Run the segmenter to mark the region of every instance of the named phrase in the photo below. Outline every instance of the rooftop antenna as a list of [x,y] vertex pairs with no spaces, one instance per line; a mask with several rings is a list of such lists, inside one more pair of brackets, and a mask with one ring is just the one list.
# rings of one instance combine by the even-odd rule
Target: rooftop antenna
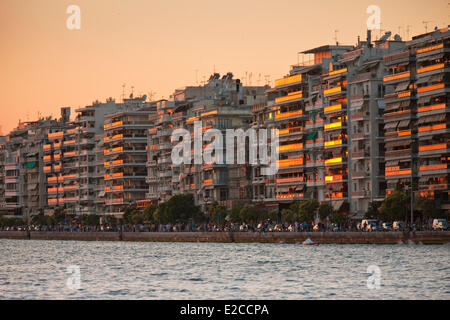
[[428,23],[431,23],[433,21],[422,21],[422,22],[424,25],[425,29],[425,33],[427,33],[427,29]]
[[409,39],[410,26],[411,28],[412,26],[411,25],[407,25],[406,28],[406,39],[405,40]]
[[339,31],[340,30],[334,30],[334,35],[335,33],[334,39],[336,43],[336,45],[338,45],[337,34]]
[[196,84],[198,87],[199,82],[198,81],[198,69],[195,70],[196,74]]
[[125,89],[126,85],[125,82],[122,86],[122,100],[124,100],[125,96]]
[[251,81],[252,77],[252,72],[250,72],[249,75],[249,84],[251,87],[252,83],[252,79]]
[[269,85],[270,87],[270,75],[265,75],[264,78],[265,76],[266,85]]
[[259,73],[257,83],[258,87],[259,86],[261,81],[261,73]]
[[131,86],[132,91],[131,89],[132,93],[131,91],[132,96],[134,96],[134,86]]
[[148,92],[149,101],[152,101],[154,95],[155,97],[156,94],[157,93],[151,90],[149,91],[151,92]]

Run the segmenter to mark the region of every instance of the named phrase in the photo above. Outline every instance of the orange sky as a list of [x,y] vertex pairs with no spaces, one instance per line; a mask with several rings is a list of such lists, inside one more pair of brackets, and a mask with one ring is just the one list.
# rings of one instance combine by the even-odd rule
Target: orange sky
[[[296,52],[317,46],[334,43],[334,30],[338,30],[337,37],[341,44],[355,44],[359,34],[365,40],[367,14],[366,7],[375,4],[381,8],[382,28],[400,34],[405,38],[406,25],[410,25],[410,36],[425,32],[423,21],[430,21],[428,31],[436,25],[443,27],[450,23],[448,1],[440,0],[417,1],[395,0],[343,0],[339,1],[265,0],[83,0],[0,0],[0,64],[1,76],[0,125],[4,134],[17,125],[18,120],[37,120],[38,114],[58,116],[60,106],[78,107],[87,105],[97,99],[102,101],[111,96],[119,100],[125,82],[127,95],[133,85],[135,94],[156,92],[154,98],[169,97],[175,88],[201,81],[215,70],[221,73],[232,72],[243,80],[245,72],[252,73],[252,85],[265,84],[265,74],[273,81],[287,73],[290,65],[297,62]],[[66,9],[71,3],[81,7],[81,30],[71,31],[66,28]]]

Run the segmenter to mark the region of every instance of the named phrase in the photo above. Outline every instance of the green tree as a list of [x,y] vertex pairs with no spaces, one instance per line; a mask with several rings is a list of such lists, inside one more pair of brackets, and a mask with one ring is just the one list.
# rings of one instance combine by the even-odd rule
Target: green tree
[[255,221],[258,219],[259,215],[259,213],[257,209],[253,206],[246,204],[241,208],[239,215],[241,221],[252,222],[250,221]]
[[365,218],[370,219],[378,219],[380,216],[380,207],[382,204],[382,202],[380,201],[371,201],[368,206],[368,208],[365,214]]
[[143,211],[143,217],[145,222],[149,222],[153,220],[154,220],[154,214],[157,209],[158,206],[155,204],[151,204],[147,206],[146,206]]
[[332,222],[337,224],[341,224],[347,221],[348,219],[348,217],[344,214],[339,212],[337,213],[336,213],[331,216],[331,220]]
[[237,206],[234,206],[231,210],[228,216],[229,221],[230,221],[235,223],[243,221],[241,219],[240,212],[243,206],[239,206],[241,205]]
[[322,202],[319,207],[318,209],[318,213],[320,220],[324,220],[329,217],[333,214],[333,207],[330,203]]
[[420,211],[423,217],[424,218],[428,219],[433,217],[436,216],[434,199],[430,197],[424,196],[420,196],[416,198],[415,199],[414,204],[416,208]]
[[176,195],[172,197],[165,203],[164,210],[160,212],[162,218],[171,223],[179,222],[200,221],[205,220],[198,206],[195,205],[194,195],[190,194],[184,195]]
[[291,209],[282,209],[281,214],[282,223],[283,222],[291,222],[295,220],[295,212]]
[[409,201],[409,197],[401,188],[397,188],[393,192],[384,199],[380,207],[380,212],[383,219],[392,221],[397,220],[401,220],[405,218],[408,208]]
[[316,212],[320,205],[318,201],[315,199],[311,199],[307,200],[304,200],[297,203],[295,203],[291,206],[291,210],[295,213],[297,214],[297,218],[302,221],[310,221],[314,220]]
[[209,218],[212,221],[219,223],[224,221],[225,220],[226,212],[226,208],[218,203],[217,201],[213,201],[207,205],[205,209],[205,213]]

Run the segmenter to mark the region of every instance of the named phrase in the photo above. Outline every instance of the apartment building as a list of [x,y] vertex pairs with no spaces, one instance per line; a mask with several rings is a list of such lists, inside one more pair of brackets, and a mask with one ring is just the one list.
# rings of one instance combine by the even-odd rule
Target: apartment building
[[2,214],[5,206],[5,201],[4,203],[5,195],[5,166],[6,146],[6,137],[4,136],[0,136],[0,214]]
[[144,200],[148,191],[146,162],[147,164],[147,133],[152,124],[149,117],[152,114],[156,113],[156,109],[151,105],[145,101],[146,96],[127,99],[124,99],[123,108],[116,112],[105,115],[104,126],[104,143],[103,147],[104,157],[104,163],[105,196],[106,214],[116,215],[120,217],[123,213],[126,207],[136,204],[139,200]]
[[412,131],[416,134],[417,138],[412,151],[417,153],[416,162],[413,166],[414,170],[413,175],[418,177],[418,185],[414,185],[415,196],[429,196],[435,199],[436,209],[446,210],[450,209],[449,194],[449,180],[450,169],[448,164],[450,159],[450,149],[449,145],[450,135],[449,124],[450,80],[450,32],[448,27],[414,37],[408,44],[409,51],[416,56],[410,67],[410,71],[414,73],[416,82],[414,86],[416,98],[416,128]]

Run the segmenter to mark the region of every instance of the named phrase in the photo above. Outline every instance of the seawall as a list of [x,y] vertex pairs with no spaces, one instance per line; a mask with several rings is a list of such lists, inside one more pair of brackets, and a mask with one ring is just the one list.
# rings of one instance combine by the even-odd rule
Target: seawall
[[240,243],[300,243],[309,238],[314,241],[323,244],[387,244],[410,243],[437,244],[450,243],[450,231],[424,231],[416,232],[415,235],[398,232],[279,232],[269,233],[247,232],[123,232],[120,240],[120,232],[40,232],[32,231],[28,233],[25,231],[0,231],[0,239],[20,239],[43,240],[68,240],[91,241],[137,241],[160,242],[208,242],[229,243],[233,242]]

